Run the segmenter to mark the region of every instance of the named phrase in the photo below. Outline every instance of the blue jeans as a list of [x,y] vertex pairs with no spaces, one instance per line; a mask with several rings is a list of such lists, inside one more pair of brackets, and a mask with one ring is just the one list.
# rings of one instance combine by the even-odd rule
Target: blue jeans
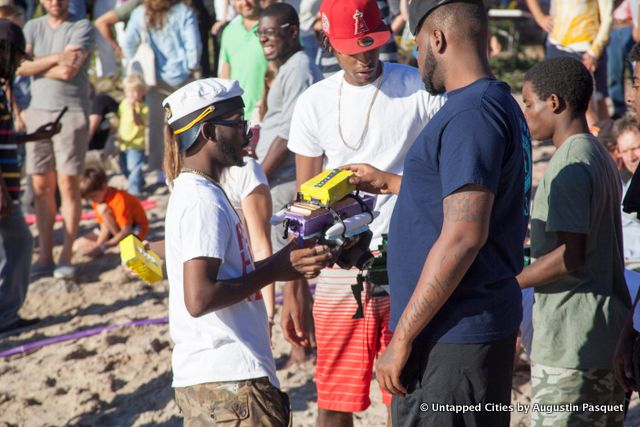
[[0,220],[0,329],[14,323],[19,319],[17,314],[25,299],[28,286],[31,264],[31,258],[33,247],[33,238],[27,225],[19,205],[13,204],[11,215]]
[[626,59],[627,56],[634,44],[632,37],[632,26],[628,26],[611,31],[609,44],[607,48],[607,54],[608,58],[607,63],[608,90],[613,104],[614,116],[622,116],[626,110],[626,104],[624,92],[625,84],[624,74],[626,65],[631,71],[631,65]]
[[315,59],[318,47],[319,47],[315,34],[308,34],[301,37],[304,51],[310,59],[311,61],[315,61]]
[[144,184],[143,168],[145,161],[145,155],[143,150],[137,150],[129,149],[120,153],[120,166],[123,173],[127,176],[128,182],[128,192],[136,197],[140,197]]

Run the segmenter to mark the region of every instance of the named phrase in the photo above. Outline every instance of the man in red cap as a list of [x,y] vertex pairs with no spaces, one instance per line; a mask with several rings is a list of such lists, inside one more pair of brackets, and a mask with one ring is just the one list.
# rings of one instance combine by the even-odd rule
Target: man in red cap
[[[375,0],[324,0],[320,9],[324,47],[335,55],[342,70],[330,77],[313,85],[299,97],[293,116],[287,148],[296,153],[296,176],[298,185],[325,169],[356,162],[372,163],[380,169],[401,174],[405,155],[422,129],[443,103],[443,97],[429,95],[425,90],[417,70],[400,64],[384,63],[379,60],[380,47],[388,42],[391,33],[384,23]],[[369,395],[374,359],[385,348],[392,335],[387,327],[391,300],[384,289],[368,283],[363,295],[364,318],[352,319],[357,307],[350,285],[357,283],[358,270],[328,269],[323,270],[318,280],[313,312],[318,353],[315,377],[318,393],[318,426],[349,426],[353,424],[352,413],[365,410],[370,404]],[[382,240],[382,234],[387,233],[395,198],[383,194],[377,200],[375,208],[381,214],[371,225],[373,236],[371,249],[377,250]],[[283,325],[290,341],[300,339],[287,331],[297,319],[289,311],[291,299],[287,298],[287,306],[283,311]],[[383,393],[384,404],[390,404],[390,394]],[[297,327],[298,335],[304,335],[303,328]]]
[[416,139],[407,155],[402,176],[383,173],[365,165],[352,165],[348,168],[356,172],[354,183],[398,194],[389,232],[388,267],[392,300],[389,325],[394,336],[376,364],[376,377],[383,387],[394,395],[392,406],[393,424],[398,426],[477,427],[508,427],[510,422],[512,373],[517,329],[522,317],[521,294],[516,277],[523,268],[523,244],[528,224],[531,182],[531,138],[523,114],[506,84],[493,78],[487,56],[488,19],[482,0],[413,0],[410,5],[410,26],[419,48],[418,62],[425,86],[430,93],[447,93],[447,102]]

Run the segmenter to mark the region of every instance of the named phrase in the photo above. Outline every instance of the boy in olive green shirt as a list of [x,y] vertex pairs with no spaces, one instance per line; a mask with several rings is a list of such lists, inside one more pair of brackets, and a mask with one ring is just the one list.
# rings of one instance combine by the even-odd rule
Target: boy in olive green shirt
[[591,75],[579,61],[567,57],[548,60],[538,64],[526,73],[523,91],[526,116],[533,138],[537,140],[551,139],[556,148],[535,195],[531,219],[531,255],[536,260],[517,277],[521,288],[534,287],[532,362],[532,426],[602,425],[622,427],[624,395],[612,372],[612,360],[616,342],[631,304],[625,282],[620,211],[621,186],[616,168],[606,149],[589,133],[585,114],[593,88]]

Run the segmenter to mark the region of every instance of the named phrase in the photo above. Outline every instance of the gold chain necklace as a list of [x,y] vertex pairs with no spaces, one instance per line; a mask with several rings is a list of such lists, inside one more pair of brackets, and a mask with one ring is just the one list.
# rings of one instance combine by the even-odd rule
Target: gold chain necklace
[[363,130],[357,143],[355,147],[350,145],[346,142],[341,129],[341,98],[344,76],[340,81],[338,93],[338,106],[337,110],[338,114],[338,119],[337,123],[339,136],[344,146],[354,151],[359,150],[363,142],[365,137],[368,130],[370,115],[374,104],[378,94],[383,81],[384,73],[384,68],[381,63],[382,71],[380,77],[379,75],[377,86],[367,111],[365,124]]
[[216,187],[220,189],[225,197],[231,208],[238,218],[238,220],[242,223],[241,219],[225,191],[220,184],[213,179],[210,175],[198,169],[182,167],[179,173],[189,173],[194,174],[200,176],[204,178]]

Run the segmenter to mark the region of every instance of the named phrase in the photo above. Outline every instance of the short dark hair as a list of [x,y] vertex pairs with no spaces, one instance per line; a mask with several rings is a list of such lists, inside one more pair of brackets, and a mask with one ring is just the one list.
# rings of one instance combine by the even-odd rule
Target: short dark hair
[[627,57],[628,61],[632,62],[636,62],[640,61],[640,42],[637,42],[632,48],[630,52]]
[[276,17],[281,24],[287,24],[298,27],[300,26],[299,17],[294,7],[289,4],[285,3],[275,3],[262,10],[260,17]]
[[428,21],[428,25],[447,30],[448,34],[458,40],[462,40],[466,41],[471,40],[480,44],[486,47],[486,40],[488,36],[488,19],[486,9],[478,2],[457,1],[457,2],[448,3],[438,7],[428,14],[420,25],[425,25]]
[[614,122],[613,129],[613,133],[616,141],[623,134],[628,131],[633,131],[637,132],[640,131],[640,124],[636,118],[632,115],[626,114]]
[[82,197],[85,198],[90,194],[103,189],[105,185],[107,185],[108,179],[103,169],[97,168],[87,168],[82,175],[80,179],[80,192]]
[[535,93],[542,100],[548,99],[552,94],[556,95],[567,103],[570,110],[574,115],[584,114],[587,110],[591,98],[593,93],[593,79],[591,75],[584,65],[579,61],[571,57],[559,57],[545,60],[535,65],[527,71],[524,77],[524,82],[531,82]]

